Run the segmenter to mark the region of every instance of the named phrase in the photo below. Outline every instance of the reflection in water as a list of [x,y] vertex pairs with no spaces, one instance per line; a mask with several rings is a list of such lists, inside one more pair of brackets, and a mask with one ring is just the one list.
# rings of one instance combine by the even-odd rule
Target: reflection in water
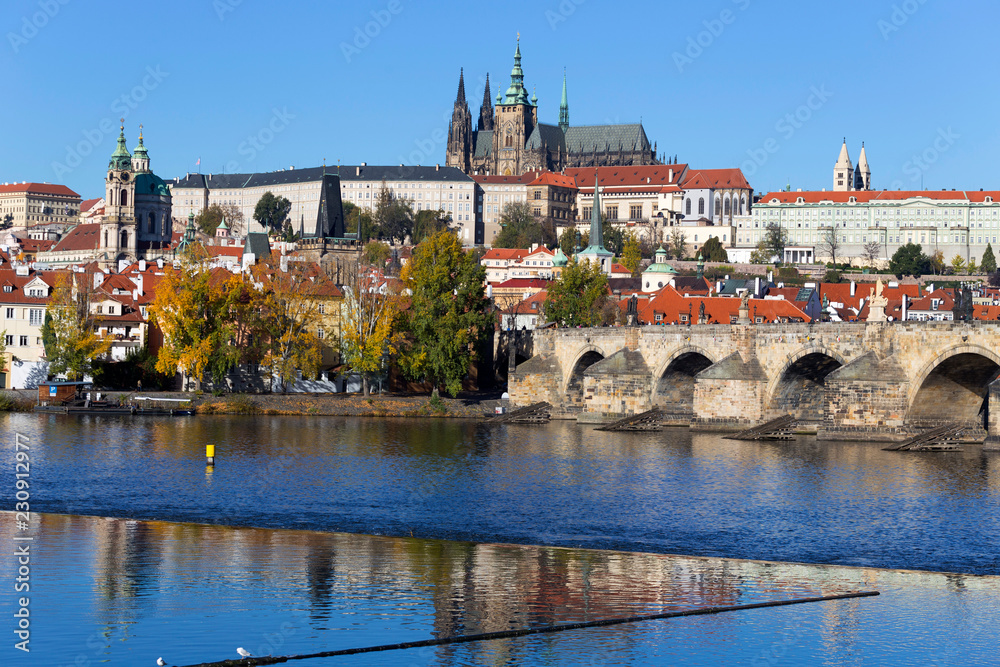
[[[878,444],[820,442],[805,436],[791,442],[738,442],[676,428],[657,433],[607,433],[566,421],[537,426],[485,425],[463,420],[270,417],[119,418],[23,414],[2,416],[6,427],[32,436],[33,505],[48,512],[449,539],[496,543],[541,544],[635,551],[999,574],[1000,456],[970,445],[964,453],[908,454],[882,451]],[[209,473],[203,461],[206,443],[216,444],[216,465]],[[12,485],[13,465],[0,467],[0,485]]]
[[[212,526],[38,514],[37,539],[44,547],[33,564],[40,581],[31,604],[40,628],[33,645],[32,664],[85,664],[102,660],[115,664],[150,664],[162,653],[175,665],[228,658],[238,644],[256,653],[282,655],[718,605],[727,605],[876,589],[884,593],[877,598],[602,628],[550,636],[488,642],[314,664],[709,664],[747,662],[780,652],[788,664],[865,662],[884,663],[900,652],[921,664],[960,647],[966,665],[987,662],[1000,635],[994,601],[1000,592],[999,578],[682,557],[646,554]],[[11,540],[13,522],[5,515],[0,540]],[[7,612],[11,603],[8,595],[0,599],[0,615]],[[7,557],[3,568],[8,576],[17,565]]]

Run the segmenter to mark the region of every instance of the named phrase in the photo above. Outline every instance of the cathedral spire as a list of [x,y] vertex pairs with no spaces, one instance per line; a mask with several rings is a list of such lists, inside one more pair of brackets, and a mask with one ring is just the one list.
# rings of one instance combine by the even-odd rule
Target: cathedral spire
[[464,81],[464,68],[460,68],[460,78],[458,86],[458,90],[456,100],[456,104],[463,104],[467,103]]
[[506,94],[505,104],[528,104],[527,92],[523,84],[524,75],[521,65],[521,55],[519,45],[519,34],[514,60],[514,65],[511,71],[511,82]]
[[491,93],[488,73],[487,72],[483,100],[481,107],[479,119],[477,127],[478,131],[486,130],[491,132],[494,128],[494,118],[493,109],[490,92]]
[[606,251],[603,246],[603,234],[601,216],[601,207],[599,193],[599,170],[595,166],[595,176],[594,193],[591,218],[590,229],[589,246],[601,251]]
[[560,107],[559,118],[559,126],[565,134],[568,129],[569,125],[569,115],[567,89],[566,73],[564,68],[564,77]]

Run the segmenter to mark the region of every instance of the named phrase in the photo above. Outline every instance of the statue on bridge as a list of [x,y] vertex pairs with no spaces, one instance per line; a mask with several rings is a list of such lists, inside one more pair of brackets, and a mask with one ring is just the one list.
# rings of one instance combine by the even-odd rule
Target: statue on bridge
[[877,279],[875,288],[870,291],[869,302],[869,312],[866,322],[878,322],[880,323],[888,321],[884,310],[888,303],[888,298],[883,295],[883,285],[881,279]]

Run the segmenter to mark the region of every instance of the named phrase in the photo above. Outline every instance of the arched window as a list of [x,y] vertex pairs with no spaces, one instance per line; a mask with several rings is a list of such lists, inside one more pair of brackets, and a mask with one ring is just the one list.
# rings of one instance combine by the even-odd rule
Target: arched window
[[511,147],[512,145],[512,135],[508,133],[505,138],[505,147]]
[[686,200],[686,206],[685,211],[686,215],[690,215],[692,210],[692,205],[691,200],[690,198]]
[[714,208],[712,214],[714,216],[721,216],[722,208],[721,203],[721,199],[717,196],[714,201],[715,201]]
[[107,247],[109,246],[109,233],[106,229],[104,235],[104,246]]
[[127,202],[128,198],[127,191],[122,190],[121,195],[121,205],[123,206],[127,206]]
[[745,199],[741,199],[740,201],[740,205],[739,214],[741,216],[745,214]]
[[698,210],[698,214],[700,215],[704,215],[705,211],[705,200],[702,196],[702,198],[699,198]]
[[123,230],[121,233],[121,238],[120,249],[126,249],[128,246],[128,236],[127,231]]
[[729,216],[731,212],[730,205],[730,198],[729,200],[728,198],[724,200],[724,215]]
[[156,226],[155,215],[152,211],[148,215],[148,232],[152,234],[156,234]]

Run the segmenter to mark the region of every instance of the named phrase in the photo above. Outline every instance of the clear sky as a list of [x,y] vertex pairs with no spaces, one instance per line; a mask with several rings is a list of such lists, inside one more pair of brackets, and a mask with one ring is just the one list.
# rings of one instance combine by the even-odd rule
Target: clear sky
[[474,119],[482,99],[482,78],[489,72],[495,98],[497,84],[507,87],[516,37],[520,33],[526,86],[537,91],[541,121],[556,124],[564,67],[568,76],[571,125],[642,121],[657,149],[697,168],[742,167],[755,190],[831,188],[833,166],[845,135],[853,162],[864,140],[876,188],[999,189],[996,155],[1000,154],[996,28],[1000,5],[982,0],[947,3],[940,0],[768,2],[761,0],[711,0],[685,3],[584,0],[481,2],[388,0],[346,2],[235,0],[105,3],[76,0],[6,0],[2,15],[0,181],[47,181],[67,184],[85,198],[103,196],[103,176],[123,116],[130,151],[142,122],[153,169],[165,179],[200,170],[205,173],[261,171],[326,164],[443,164],[445,139],[461,66]]

